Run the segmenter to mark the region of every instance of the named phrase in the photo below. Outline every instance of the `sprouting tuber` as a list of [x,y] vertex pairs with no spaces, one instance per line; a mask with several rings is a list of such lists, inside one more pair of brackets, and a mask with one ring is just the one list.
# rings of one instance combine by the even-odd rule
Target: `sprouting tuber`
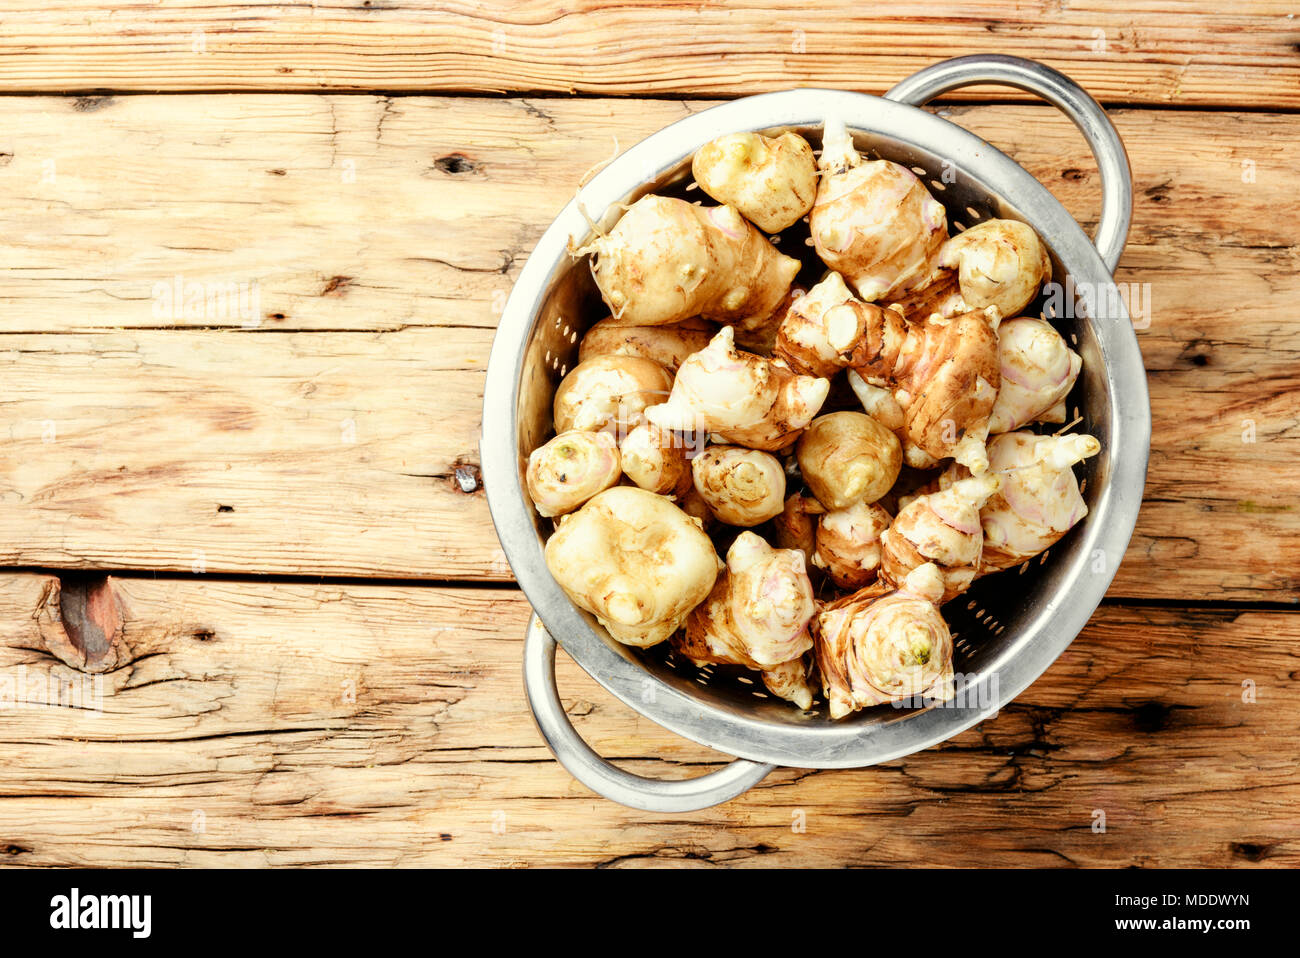
[[613,428],[623,435],[633,425],[648,406],[661,402],[671,391],[673,375],[662,366],[650,360],[630,356],[600,355],[580,363],[569,371],[556,390],[553,406],[555,428],[558,433],[576,429],[590,431]]
[[827,511],[817,521],[813,565],[824,570],[839,589],[857,590],[875,581],[880,567],[882,534],[889,528],[892,518],[884,508],[874,503],[859,502],[843,509]]
[[802,476],[817,500],[828,509],[842,509],[859,502],[874,502],[883,496],[897,479],[902,465],[902,450],[897,437],[888,429],[864,413],[841,411],[819,417],[810,424],[798,441],[796,452]]
[[990,468],[1001,478],[1001,487],[980,511],[984,540],[980,571],[986,573],[1011,567],[1037,555],[1052,546],[1088,513],[1072,465],[1100,452],[1100,442],[1090,435],[1041,436],[1022,431],[997,435],[989,444]]
[[767,452],[726,445],[713,445],[690,461],[695,489],[721,522],[746,528],[758,525],[780,514],[784,508],[785,473],[779,460]]
[[998,329],[1001,385],[990,416],[990,433],[1008,432],[1035,421],[1062,423],[1066,421],[1065,398],[1069,393],[1082,366],[1081,359],[1049,323],[1040,318],[1018,317],[1001,323]]
[[751,532],[742,533],[727,552],[726,568],[718,578],[707,600],[698,606],[688,618],[684,638],[674,646],[696,664],[714,663],[743,665],[761,671],[797,659],[813,646],[808,627],[816,607],[802,552],[772,548],[763,538]]
[[687,358],[679,370],[667,402],[647,409],[647,418],[664,428],[688,432],[705,431],[715,434],[724,441],[768,452],[791,445],[819,410],[829,391],[828,380],[796,375],[783,363],[735,350],[733,329],[725,325],[703,350]]
[[697,318],[659,326],[630,326],[618,324],[608,318],[598,322],[590,328],[581,340],[578,357],[581,362],[599,355],[616,355],[637,357],[654,361],[675,373],[684,359],[691,354],[705,348],[717,329],[716,325]]
[[789,227],[808,214],[816,197],[818,172],[812,148],[800,135],[790,132],[774,138],[751,132],[737,132],[717,138],[697,150],[693,159],[692,172],[701,189],[718,202],[730,205],[765,232],[776,233]]
[[691,469],[687,457],[687,444],[675,433],[665,430],[643,419],[624,436],[619,446],[622,472],[636,485],[651,492],[666,495],[683,493],[691,485]]
[[1022,222],[1004,219],[991,219],[978,224],[947,240],[938,254],[938,262],[944,268],[957,270],[962,298],[973,310],[995,305],[1003,317],[1016,317],[1033,299],[1042,283],[1050,279],[1052,272],[1050,257],[1034,230]]
[[731,206],[697,207],[681,199],[647,195],[632,205],[607,235],[598,237],[574,254],[596,253],[592,275],[616,323],[634,326],[651,326],[677,322],[697,316],[722,323],[770,315],[782,300],[799,269],[799,261],[782,254]]
[[914,570],[896,590],[881,581],[824,607],[814,620],[815,652],[831,717],[839,718],[866,707],[924,696],[944,702],[953,694],[952,635],[937,605],[943,593],[942,575],[935,565],[925,564]]
[[938,251],[948,237],[945,209],[908,168],[886,160],[865,161],[854,147],[852,138],[841,121],[826,121],[819,165],[823,174],[808,224],[817,254],[828,267],[844,275],[864,301],[888,300],[929,282],[937,268]]
[[621,476],[620,455],[614,438],[609,432],[588,432],[572,430],[560,434],[530,454],[526,474],[528,491],[540,515],[544,517],[555,517],[571,512],[598,493],[616,484]]
[[914,569],[931,562],[941,571],[944,590],[939,604],[945,603],[968,589],[979,571],[983,542],[980,509],[999,488],[1000,478],[997,472],[987,472],[981,475],[957,481],[945,489],[918,496],[905,505],[881,538],[881,570],[886,579],[900,585]]
[[632,646],[649,647],[666,639],[685,623],[687,615],[709,595],[721,566],[716,551],[700,525],[666,498],[632,486],[616,486],[596,495],[575,512],[563,518],[545,546],[545,560],[552,575],[574,603],[593,614],[616,640]]

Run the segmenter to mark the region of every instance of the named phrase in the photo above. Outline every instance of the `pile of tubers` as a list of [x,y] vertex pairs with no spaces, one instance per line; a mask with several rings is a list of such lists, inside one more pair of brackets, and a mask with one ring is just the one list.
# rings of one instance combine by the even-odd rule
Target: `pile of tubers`
[[[610,231],[581,248],[610,315],[591,325],[554,397],[555,436],[529,455],[526,482],[538,514],[556,522],[544,552],[548,567],[565,592],[622,643],[643,648],[666,642],[691,663],[739,666],[758,672],[771,693],[807,711],[820,693],[833,718],[922,695],[939,703],[953,695],[953,637],[940,609],[982,576],[1020,565],[1053,545],[1088,512],[1072,467],[1101,449],[1093,436],[1033,432],[1027,426],[1066,423],[1066,402],[1082,360],[1046,319],[1022,314],[1051,275],[1050,256],[1032,227],[993,218],[951,236],[945,208],[906,166],[860,155],[844,125],[828,120],[819,154],[798,134],[729,133],[704,146],[693,156],[693,180],[719,206],[651,193],[631,204]],[[802,222],[822,274],[804,290],[795,283],[807,264],[778,250],[783,233]]]

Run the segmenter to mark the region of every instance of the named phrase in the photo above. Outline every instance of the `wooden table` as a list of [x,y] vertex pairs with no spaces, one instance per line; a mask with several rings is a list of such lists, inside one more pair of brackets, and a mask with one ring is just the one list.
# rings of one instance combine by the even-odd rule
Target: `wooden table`
[[[1296,164],[1300,151],[1300,28],[1291,3],[973,3],[667,4],[358,2],[346,5],[49,2],[5,17],[0,53],[0,329],[0,695],[0,854],[21,865],[1170,865],[1300,864],[1300,613],[1300,344]],[[1109,106],[1133,160],[1137,210],[1118,280],[1150,285],[1151,325],[1140,332],[1155,419],[1150,474],[1138,530],[1105,605],[1053,668],[995,719],[921,754],[864,771],[783,770],[727,806],[687,816],[644,814],[598,799],[572,780],[543,747],[522,699],[519,652],[529,606],[513,585],[475,478],[483,372],[497,314],[532,245],[590,166],[716,98],[806,84],[879,92],[917,68],[948,55],[995,51],[1038,57],[1072,75]],[[1055,112],[1004,89],[978,88],[948,102],[944,113],[1005,150],[1041,179],[1086,226],[1096,220],[1097,170],[1075,130]],[[639,773],[697,775],[721,757],[640,720],[565,660],[560,686],[573,721],[597,749]]]

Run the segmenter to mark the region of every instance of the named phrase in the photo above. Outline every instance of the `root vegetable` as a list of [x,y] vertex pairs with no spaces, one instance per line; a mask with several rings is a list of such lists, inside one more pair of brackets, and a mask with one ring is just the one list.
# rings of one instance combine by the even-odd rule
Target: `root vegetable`
[[599,355],[613,355],[630,356],[654,361],[675,373],[687,356],[705,348],[717,329],[715,325],[698,318],[693,318],[676,323],[659,326],[629,326],[617,324],[610,319],[601,320],[591,327],[581,341],[579,349],[579,362],[585,361]]
[[1026,224],[1014,220],[993,219],[984,221],[947,240],[938,254],[938,262],[943,268],[957,269],[962,299],[975,310],[995,305],[1003,316],[1016,317],[1033,299],[1042,283],[1050,279],[1052,272],[1050,257],[1034,230]]
[[798,708],[805,711],[811,709],[814,695],[817,689],[811,674],[812,666],[809,656],[805,656],[760,672],[765,685],[771,693],[782,699],[792,702]]
[[727,553],[726,567],[707,598],[687,619],[685,636],[675,646],[696,664],[712,663],[737,664],[763,671],[798,658],[813,646],[808,626],[816,607],[802,552],[774,549],[755,533],[741,533]]
[[692,481],[684,491],[674,496],[674,501],[688,516],[696,520],[706,531],[712,529],[719,521],[705,500],[696,489]]
[[596,253],[593,275],[615,323],[633,326],[653,326],[674,323],[696,316],[723,322],[770,315],[782,300],[800,267],[799,261],[778,252],[766,238],[731,206],[701,208],[679,199],[649,195],[632,204],[608,235],[597,238],[574,254]]
[[648,406],[662,401],[671,392],[673,377],[664,367],[650,360],[627,356],[603,355],[581,362],[568,373],[558,386],[554,399],[553,414],[557,433],[576,429],[587,431],[615,428],[624,436]]
[[598,493],[616,484],[621,476],[619,451],[613,436],[606,432],[597,433],[572,430],[560,434],[530,454],[526,474],[528,491],[540,515],[544,517],[553,517],[569,513]]
[[1081,359],[1066,343],[1063,337],[1044,319],[1021,317],[1002,322],[998,330],[1001,385],[990,416],[990,433],[1008,432],[1034,421],[1061,423],[1066,421],[1065,398],[1072,388],[1082,365]]
[[780,461],[770,454],[737,446],[717,445],[710,447],[690,462],[695,488],[718,519],[730,525],[752,527],[773,518],[783,511],[785,488],[785,473]]
[[701,147],[693,157],[692,172],[700,187],[715,200],[733,207],[766,233],[777,233],[793,225],[811,210],[817,191],[817,167],[812,148],[800,135],[789,132],[774,139],[757,133],[741,132],[722,136]]
[[721,565],[711,542],[698,523],[665,498],[635,487],[618,486],[599,493],[577,511],[564,518],[545,546],[545,558],[552,575],[576,605],[594,614],[614,639],[629,645],[647,648],[667,638],[682,625],[689,613],[711,593]]
[[835,584],[841,589],[858,590],[876,580],[881,560],[881,537],[892,521],[890,514],[879,505],[860,502],[844,509],[828,511],[818,519],[816,534],[816,549],[811,563],[825,570]]
[[708,431],[728,442],[768,451],[780,449],[791,444],[814,417],[829,393],[829,380],[796,375],[785,364],[735,350],[732,327],[724,326],[705,349],[689,357],[681,366],[667,402],[647,409],[646,416],[662,428],[691,432]]
[[676,434],[644,420],[629,431],[620,444],[619,449],[623,473],[638,486],[651,492],[667,495],[684,492],[691,484],[691,469],[687,457],[686,443]]
[[815,619],[814,633],[816,657],[832,719],[842,717],[856,710],[889,702],[899,702],[924,695],[943,702],[953,695],[952,636],[936,604],[943,593],[942,575],[936,566],[927,563],[912,572],[897,591],[881,582],[827,605]]
[[954,458],[977,474],[988,467],[984,445],[1000,380],[996,330],[1000,319],[995,307],[979,312],[968,312],[947,319],[932,317],[917,323],[907,323],[893,310],[882,310],[880,326],[869,333],[875,343],[870,360],[854,365],[859,378],[868,385],[891,388],[899,407],[903,410],[903,432],[910,443],[935,459]]
[[864,161],[854,147],[851,136],[840,121],[826,121],[819,167],[824,172],[808,223],[816,252],[827,266],[844,275],[864,301],[893,298],[928,283],[936,270],[938,251],[948,237],[945,209],[909,169],[887,160]]
[[816,418],[804,432],[797,445],[797,456],[802,476],[818,501],[831,510],[843,509],[858,502],[874,502],[886,493],[898,477],[902,464],[902,448],[895,434],[864,413],[842,411]]
[[869,384],[854,370],[848,372],[848,382],[867,414],[893,432],[900,442],[905,466],[917,469],[929,469],[938,465],[939,460],[923,450],[912,442],[905,429],[905,413],[892,392],[886,388]]
[[816,521],[813,517],[824,512],[824,507],[813,498],[797,493],[786,499],[782,512],[774,521],[775,533],[778,545],[784,549],[798,549],[803,552],[810,562],[815,562],[814,555],[816,548]]
[[792,302],[781,320],[773,351],[774,356],[786,362],[796,373],[821,377],[829,377],[854,363],[868,360],[872,356],[870,330],[881,328],[881,307],[861,302],[850,291],[839,274],[832,272],[802,297]]
[[900,585],[914,569],[932,562],[942,573],[944,589],[940,605],[969,589],[979,569],[984,536],[981,527],[980,509],[998,489],[1000,480],[997,473],[987,472],[979,476],[958,481],[944,490],[918,496],[905,505],[881,538],[881,571],[888,581]]
[[1039,554],[1056,543],[1088,513],[1071,466],[1101,451],[1098,440],[1088,435],[1039,436],[1026,432],[1013,432],[996,436],[989,444],[990,469],[998,473],[1002,481],[1000,489],[981,509],[984,544],[980,567],[981,573],[993,572],[1016,565]]
[[962,299],[957,273],[952,270],[940,269],[927,284],[904,293],[886,304],[902,310],[910,322],[921,322],[934,316],[945,318],[971,311],[972,307]]

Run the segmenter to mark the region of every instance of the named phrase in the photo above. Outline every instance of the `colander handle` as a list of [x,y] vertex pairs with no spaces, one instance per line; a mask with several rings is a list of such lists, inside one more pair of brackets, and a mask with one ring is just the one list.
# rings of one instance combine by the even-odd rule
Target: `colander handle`
[[1108,269],[1114,272],[1126,241],[1132,214],[1132,183],[1129,162],[1123,143],[1101,105],[1076,83],[1058,71],[1034,60],[1011,56],[990,54],[966,56],[947,60],[923,69],[900,82],[885,94],[886,98],[917,107],[951,90],[975,84],[992,83],[1010,86],[1037,94],[1066,114],[1083,133],[1097,161],[1102,181],[1102,206],[1100,219],[1094,234],[1094,242]]
[[536,722],[547,745],[564,768],[585,785],[602,796],[624,805],[644,810],[663,812],[689,812],[713,806],[738,796],[761,781],[775,766],[737,758],[724,768],[699,777],[683,780],[656,780],[625,772],[604,759],[588,746],[573,727],[560,701],[555,674],[556,641],[547,631],[537,616],[532,615],[526,636],[524,655],[524,677],[527,696]]

